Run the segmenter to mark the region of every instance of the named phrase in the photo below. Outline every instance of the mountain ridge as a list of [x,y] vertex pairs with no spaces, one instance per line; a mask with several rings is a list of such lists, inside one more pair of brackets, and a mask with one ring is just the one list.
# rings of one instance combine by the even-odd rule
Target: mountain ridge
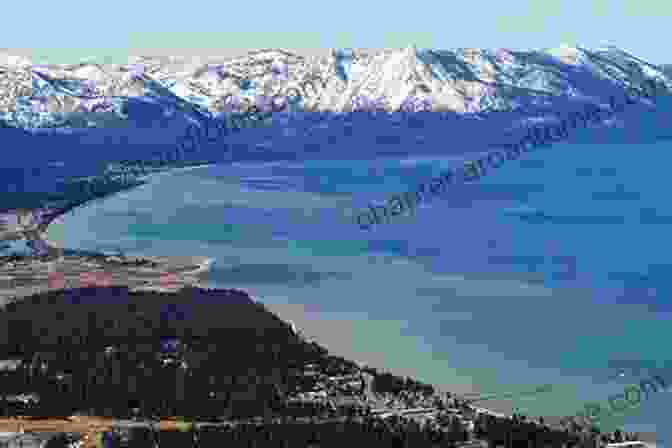
[[[334,49],[328,57],[304,57],[286,50],[274,49],[258,50],[242,56],[202,64],[182,58],[148,56],[134,57],[130,66],[121,66],[86,63],[40,66],[33,66],[27,58],[6,55],[0,58],[0,88],[0,118],[10,122],[19,119],[9,112],[13,103],[34,93],[57,94],[66,79],[76,82],[94,81],[95,97],[135,97],[155,91],[168,98],[169,92],[193,106],[215,112],[220,107],[215,100],[229,94],[235,94],[273,95],[310,82],[314,91],[304,99],[304,106],[311,106],[316,110],[339,112],[352,111],[352,99],[359,94],[384,97],[386,110],[397,110],[407,95],[426,95],[432,102],[434,110],[450,110],[460,113],[483,112],[491,108],[502,111],[505,105],[511,106],[513,99],[505,90],[523,89],[534,95],[590,94],[589,86],[576,85],[576,80],[569,79],[558,68],[588,72],[598,79],[633,87],[644,78],[653,78],[669,86],[669,66],[657,66],[614,47],[591,50],[581,47],[560,47],[552,49],[522,52],[503,49],[497,50],[466,49],[448,50],[418,49],[414,45],[402,49],[368,52]],[[35,86],[37,80],[48,75],[57,85]],[[251,80],[254,86],[244,90],[235,82],[242,79]],[[284,74],[273,73],[273,64],[282,65]],[[142,76],[132,73],[133,67],[142,66]],[[66,106],[60,99],[59,110],[71,110]],[[54,114],[57,107],[54,103],[50,109]]]

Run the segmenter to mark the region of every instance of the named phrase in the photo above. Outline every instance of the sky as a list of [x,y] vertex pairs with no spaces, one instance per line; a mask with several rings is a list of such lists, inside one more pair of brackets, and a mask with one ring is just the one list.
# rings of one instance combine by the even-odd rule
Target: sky
[[[6,2],[2,14],[8,19],[0,29],[0,41],[5,49],[30,56],[36,63],[75,63],[85,60],[103,63],[126,63],[128,55],[200,55],[217,56],[264,48],[304,50],[338,48],[401,48],[411,45],[432,49],[479,48],[539,49],[579,44],[591,47],[614,45],[653,63],[672,63],[669,53],[669,20],[672,15],[672,3],[668,0],[519,0],[471,2],[438,1],[434,0],[394,1],[369,0],[365,1],[341,0],[329,3],[304,0],[259,3],[201,0],[180,3],[128,0],[103,1],[68,0],[67,5],[59,2],[39,2],[39,13],[27,12],[24,2]],[[28,13],[30,33],[25,32]]]

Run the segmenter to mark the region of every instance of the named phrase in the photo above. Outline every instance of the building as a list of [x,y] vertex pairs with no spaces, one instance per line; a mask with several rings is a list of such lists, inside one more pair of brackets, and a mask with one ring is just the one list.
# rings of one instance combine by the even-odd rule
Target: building
[[18,433],[0,432],[0,447],[5,448],[79,448],[82,442],[80,434],[72,433],[53,432],[25,433]]

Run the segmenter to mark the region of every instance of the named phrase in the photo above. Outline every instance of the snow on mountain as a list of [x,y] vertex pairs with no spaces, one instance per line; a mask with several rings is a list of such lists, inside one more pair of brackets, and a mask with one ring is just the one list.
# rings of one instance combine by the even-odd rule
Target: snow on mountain
[[[334,50],[330,56],[307,58],[282,50],[262,50],[235,58],[210,60],[206,63],[185,58],[147,57],[135,58],[131,65],[143,67],[144,73],[133,75],[128,66],[105,66],[87,63],[65,66],[33,66],[24,58],[5,55],[0,59],[2,101],[0,116],[7,124],[25,128],[47,126],[68,126],[67,116],[82,106],[83,100],[101,97],[122,100],[129,97],[151,96],[186,112],[221,112],[221,100],[227,95],[252,96],[286,94],[292,87],[301,91],[305,106],[315,110],[349,112],[357,96],[381,97],[387,111],[397,110],[408,96],[425,95],[432,100],[433,110],[447,110],[463,113],[512,109],[525,97],[531,100],[565,95],[591,97],[600,81],[622,86],[640,86],[645,79],[654,79],[669,85],[666,68],[654,65],[613,47],[595,50],[563,46],[553,49],[524,52],[473,49],[443,50],[420,49],[410,46],[404,49],[384,50],[375,53],[352,50]],[[44,95],[55,97],[42,119],[26,115],[24,104]],[[286,76],[277,76],[273,69],[278,63],[286,66]],[[127,118],[115,109],[117,117]],[[97,114],[112,112],[100,109]]]

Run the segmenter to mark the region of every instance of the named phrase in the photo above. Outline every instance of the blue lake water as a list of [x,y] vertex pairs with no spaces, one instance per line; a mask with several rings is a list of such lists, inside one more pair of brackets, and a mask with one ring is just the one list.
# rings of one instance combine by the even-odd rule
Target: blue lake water
[[[578,411],[588,400],[606,404],[608,395],[621,392],[628,379],[610,380],[609,360],[642,359],[662,361],[672,358],[665,349],[669,332],[671,275],[669,226],[672,221],[672,205],[665,200],[672,156],[668,141],[648,144],[558,144],[533,151],[505,164],[473,184],[449,187],[445,195],[417,208],[413,216],[398,216],[366,233],[355,224],[353,215],[372,201],[380,201],[410,189],[456,164],[454,157],[432,157],[235,164],[186,170],[158,176],[147,185],[67,215],[61,228],[66,247],[87,249],[119,247],[127,252],[155,255],[206,255],[217,260],[207,279],[213,286],[243,288],[336,353],[459,391],[478,390],[488,394],[525,391],[542,384],[553,384],[553,391],[512,401],[481,403],[507,412],[513,406],[530,415],[565,415]],[[656,431],[665,439],[667,394],[659,392],[627,415],[626,430]]]

